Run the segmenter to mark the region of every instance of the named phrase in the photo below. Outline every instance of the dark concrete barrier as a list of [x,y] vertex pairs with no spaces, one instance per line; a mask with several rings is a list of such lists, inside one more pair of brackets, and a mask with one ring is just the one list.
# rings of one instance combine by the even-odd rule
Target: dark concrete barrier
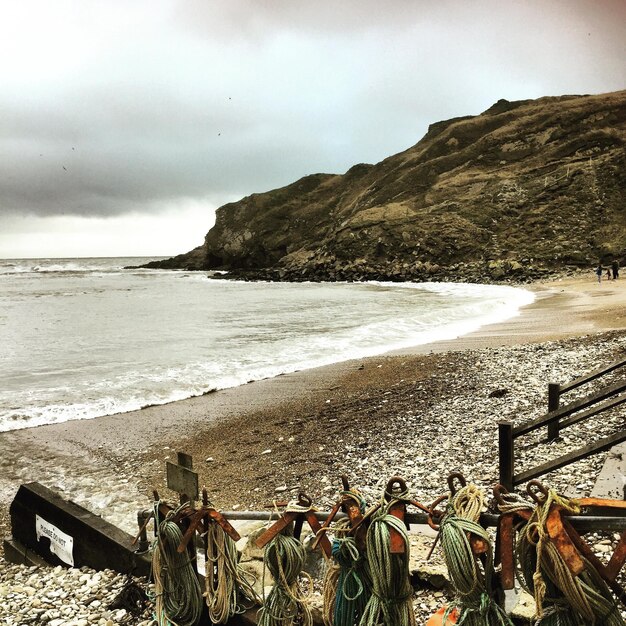
[[134,552],[136,546],[131,546],[133,537],[77,504],[65,500],[51,490],[36,482],[21,485],[10,507],[10,513],[13,538],[26,548],[38,554],[51,564],[79,567],[86,566],[97,570],[110,569],[122,573],[131,573],[138,576],[148,576],[150,571],[150,560],[146,554],[140,555]]

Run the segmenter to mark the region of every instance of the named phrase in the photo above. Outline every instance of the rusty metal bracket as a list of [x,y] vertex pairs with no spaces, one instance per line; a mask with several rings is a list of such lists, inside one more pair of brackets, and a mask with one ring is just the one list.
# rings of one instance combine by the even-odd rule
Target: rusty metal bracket
[[623,532],[617,547],[609,563],[606,567],[573,527],[565,516],[563,522],[564,527],[572,542],[580,552],[593,566],[601,577],[611,589],[623,605],[626,606],[626,592],[616,580],[617,575],[621,569],[626,559],[626,531]]
[[[583,557],[591,564],[621,602],[626,606],[626,592],[616,580],[618,575],[626,562],[626,530],[622,531],[620,539],[608,564],[604,565],[573,525],[574,520],[584,519],[584,516],[572,516],[559,505],[554,504],[548,513],[546,521],[546,528],[551,541],[558,551],[572,574],[577,577],[585,568]],[[498,547],[496,553],[496,562],[501,564],[501,582],[504,589],[513,589],[514,581],[513,543],[515,531],[513,524],[515,517],[527,522],[532,516],[531,510],[522,509],[500,516],[498,530]],[[583,498],[575,501],[579,506],[587,508],[626,508],[624,501],[593,498]],[[527,486],[527,492],[537,504],[543,504],[549,492],[539,481],[532,481]],[[494,496],[499,505],[505,503],[504,495],[509,492],[501,485],[495,485]]]
[[551,506],[546,521],[546,527],[549,536],[552,542],[560,554],[573,576],[577,576],[584,570],[585,566],[583,561],[572,540],[565,529],[562,518],[563,509],[558,506]]
[[350,493],[351,489],[347,477],[343,474],[341,478],[343,490],[343,494],[333,507],[320,529],[312,546],[316,550],[324,534],[329,530],[332,522],[335,518],[340,508],[347,517],[351,525],[350,534],[354,535],[356,545],[359,551],[365,550],[366,540],[366,527],[360,523],[364,520],[360,505],[355,496]]
[[320,523],[312,507],[312,500],[306,494],[300,493],[298,497],[298,506],[309,508],[305,511],[285,511],[282,515],[267,531],[257,538],[256,543],[257,547],[262,548],[280,533],[284,531],[290,524],[294,523],[294,538],[299,539],[304,520],[307,521],[311,529],[316,536],[320,536],[319,544],[326,555],[330,557],[331,551],[331,544],[325,534],[320,532],[322,528]]
[[[406,502],[401,500],[394,500],[394,491],[398,490],[402,493],[407,493],[407,485],[403,478],[394,475],[388,482],[385,491],[384,497],[386,501],[391,503],[388,509],[388,513],[400,520],[408,527],[409,527],[405,520],[406,512]],[[401,554],[405,552],[406,548],[404,538],[400,532],[393,528],[389,528],[390,544],[390,552],[393,554]]]

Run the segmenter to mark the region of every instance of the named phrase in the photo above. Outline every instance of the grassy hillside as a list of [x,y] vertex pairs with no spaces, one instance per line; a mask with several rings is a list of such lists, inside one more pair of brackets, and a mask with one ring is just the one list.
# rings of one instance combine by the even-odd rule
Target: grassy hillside
[[373,165],[357,164],[343,175],[314,174],[278,190],[252,195],[218,209],[216,222],[200,248],[170,260],[166,266],[229,270],[236,273],[280,279],[434,279],[493,280],[529,277],[566,266],[591,267],[600,258],[607,262],[616,257],[626,262],[626,91],[600,95],[551,97],[519,102],[500,101],[480,115],[433,123],[424,138],[407,150]]

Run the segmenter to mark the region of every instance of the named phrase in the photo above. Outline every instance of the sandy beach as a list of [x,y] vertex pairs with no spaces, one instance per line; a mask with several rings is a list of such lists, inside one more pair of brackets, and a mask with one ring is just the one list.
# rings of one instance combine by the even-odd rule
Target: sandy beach
[[[285,498],[304,488],[319,503],[331,501],[339,488],[342,472],[372,496],[391,473],[403,474],[416,494],[425,499],[443,490],[446,472],[461,468],[469,477],[490,485],[498,475],[495,452],[496,423],[504,414],[523,421],[545,410],[547,382],[557,376],[562,382],[616,359],[624,347],[626,312],[626,279],[596,284],[591,273],[586,276],[530,285],[537,299],[515,317],[454,340],[418,346],[412,350],[295,373],[140,411],[0,434],[0,499],[2,532],[8,534],[8,506],[20,482],[39,481],[133,532],[135,521],[132,512],[149,505],[152,489],[173,498],[164,488],[164,462],[181,450],[193,455],[196,469],[213,502],[220,507],[257,508],[269,504],[278,492]],[[582,430],[563,445],[574,445],[586,435]],[[506,390],[500,400],[488,397],[495,388]],[[590,463],[588,472],[598,469],[601,458]],[[467,428],[468,405],[475,409]],[[470,432],[478,445],[466,439]]]

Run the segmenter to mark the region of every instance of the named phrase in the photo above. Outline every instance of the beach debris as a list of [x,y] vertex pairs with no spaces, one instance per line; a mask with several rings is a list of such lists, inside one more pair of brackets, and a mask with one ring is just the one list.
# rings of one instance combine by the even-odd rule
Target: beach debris
[[115,598],[107,606],[108,610],[123,609],[135,616],[141,615],[144,611],[149,599],[144,589],[128,574],[126,582]]
[[501,398],[508,394],[509,390],[505,388],[499,388],[489,393],[488,397],[491,398]]
[[206,463],[210,463],[214,462],[214,458],[212,457],[207,457],[205,460]]
[[278,486],[273,490],[277,493],[281,493],[287,491],[288,488],[286,484]]
[[266,455],[271,453],[272,451],[272,449],[267,449],[263,451],[262,450],[261,455]]

